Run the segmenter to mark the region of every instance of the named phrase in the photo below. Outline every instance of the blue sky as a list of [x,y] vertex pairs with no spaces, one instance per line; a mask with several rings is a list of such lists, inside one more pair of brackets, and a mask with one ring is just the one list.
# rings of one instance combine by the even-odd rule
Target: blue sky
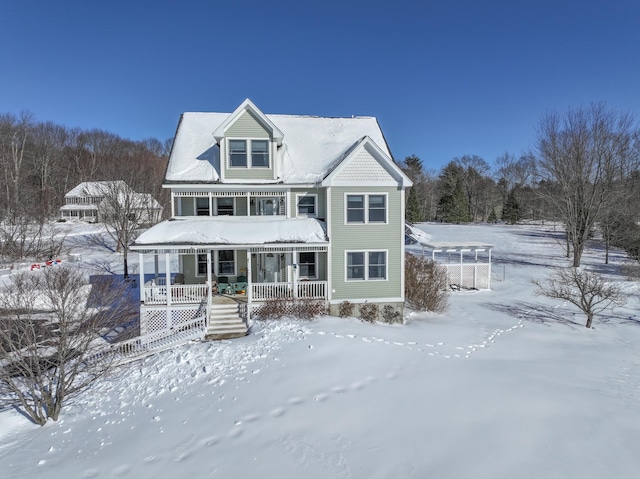
[[38,120],[49,120],[71,127],[104,129],[135,140],[152,137],[162,140],[173,136],[180,114],[185,111],[232,111],[248,96],[263,112],[331,116],[376,115],[396,160],[415,154],[423,160],[425,168],[437,170],[452,159],[469,153],[480,156],[490,163],[505,150],[518,155],[533,144],[535,126],[544,113],[604,101],[612,108],[640,115],[640,2],[631,0],[535,1],[499,0],[380,1],[376,0],[218,1],[38,1],[2,0],[0,19],[0,113],[30,110]]

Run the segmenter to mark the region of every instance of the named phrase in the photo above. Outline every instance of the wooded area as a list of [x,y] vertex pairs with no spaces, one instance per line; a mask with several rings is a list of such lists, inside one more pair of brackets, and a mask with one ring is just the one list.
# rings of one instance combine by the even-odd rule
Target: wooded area
[[132,141],[102,130],[84,130],[77,128],[69,128],[47,121],[36,121],[30,113],[0,115],[0,257],[7,261],[23,258],[43,257],[56,252],[57,246],[52,238],[48,238],[47,221],[59,218],[58,210],[64,203],[64,194],[83,181],[123,180],[137,193],[149,193],[164,206],[168,206],[168,196],[161,186],[171,142],[162,142],[152,137],[143,141]]
[[580,266],[580,260],[586,241],[597,233],[601,234],[605,247],[605,262],[608,262],[609,246],[623,247],[633,259],[640,260],[640,129],[632,115],[608,109],[604,104],[598,103],[561,114],[552,111],[542,118],[535,132],[535,148],[519,157],[507,152],[498,157],[492,166],[476,155],[466,155],[452,160],[438,172],[424,169],[422,161],[416,156],[407,157],[400,165],[414,183],[407,197],[407,220],[411,222],[436,221],[455,223],[502,221],[511,225],[523,220],[555,221],[564,225],[567,235],[567,257],[573,257],[573,266]]

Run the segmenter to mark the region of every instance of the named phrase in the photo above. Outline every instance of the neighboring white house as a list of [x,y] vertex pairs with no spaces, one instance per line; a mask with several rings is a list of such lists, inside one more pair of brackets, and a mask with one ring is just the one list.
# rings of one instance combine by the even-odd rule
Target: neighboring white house
[[60,209],[61,218],[68,220],[77,219],[92,222],[101,222],[103,216],[111,209],[109,198],[117,198],[118,203],[122,205],[129,201],[128,207],[135,215],[140,217],[140,224],[154,224],[160,221],[162,214],[162,206],[150,194],[134,192],[123,180],[107,181],[85,182],[79,184],[65,195],[65,204]]
[[215,292],[229,293],[240,302],[240,315],[246,319],[254,307],[272,298],[295,300],[307,299],[325,302],[336,315],[342,302],[351,302],[357,309],[365,303],[379,307],[380,314],[402,313],[404,305],[404,215],[405,191],[412,183],[395,163],[375,117],[328,118],[309,116],[263,114],[248,98],[233,113],[184,113],[180,119],[163,186],[171,190],[172,219],[156,225],[139,236],[130,249],[140,252],[140,265],[145,266],[145,257],[153,256],[154,272],[140,268],[141,294],[141,329],[149,333],[162,328],[187,328],[187,322],[202,321],[210,331],[224,331],[225,318],[213,313]]

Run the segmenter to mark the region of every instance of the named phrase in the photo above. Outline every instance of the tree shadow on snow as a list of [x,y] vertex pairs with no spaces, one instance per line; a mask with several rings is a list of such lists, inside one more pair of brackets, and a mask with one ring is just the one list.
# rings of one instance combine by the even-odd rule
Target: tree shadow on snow
[[568,315],[574,316],[580,313],[561,310],[555,307],[547,306],[542,304],[529,302],[519,302],[517,303],[494,303],[486,305],[489,309],[510,315],[528,322],[547,325],[556,324],[560,324],[568,326],[575,329],[584,327],[584,323],[575,321]]

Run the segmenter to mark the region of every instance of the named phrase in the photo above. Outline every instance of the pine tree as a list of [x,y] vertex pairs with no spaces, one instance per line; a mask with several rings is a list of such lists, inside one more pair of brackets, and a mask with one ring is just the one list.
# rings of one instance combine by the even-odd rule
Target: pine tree
[[411,223],[416,223],[422,221],[417,195],[415,188],[410,188],[407,200],[406,208],[405,213],[405,220]]
[[522,215],[521,208],[519,202],[515,193],[515,188],[510,191],[508,195],[505,203],[503,208],[502,218],[510,224],[515,224],[521,219]]
[[440,182],[441,196],[438,205],[438,219],[445,222],[452,223],[464,223],[470,221],[467,195],[464,188],[463,179],[464,170],[454,162],[450,162],[442,171],[439,178]]

